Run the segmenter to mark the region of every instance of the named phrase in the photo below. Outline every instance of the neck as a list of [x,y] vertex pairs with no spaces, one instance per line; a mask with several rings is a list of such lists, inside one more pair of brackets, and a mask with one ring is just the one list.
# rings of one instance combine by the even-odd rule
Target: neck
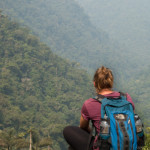
[[98,94],[104,95],[109,94],[113,92],[111,89],[102,89]]

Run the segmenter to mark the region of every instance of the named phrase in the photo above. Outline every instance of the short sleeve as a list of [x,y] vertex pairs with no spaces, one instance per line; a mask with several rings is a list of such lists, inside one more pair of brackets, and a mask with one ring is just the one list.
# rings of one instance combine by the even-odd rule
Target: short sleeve
[[81,114],[85,120],[90,120],[88,111],[87,110],[85,103],[84,103],[81,110]]
[[132,105],[134,110],[135,108],[135,106],[130,95],[128,93],[126,94],[127,98],[127,102],[128,100]]

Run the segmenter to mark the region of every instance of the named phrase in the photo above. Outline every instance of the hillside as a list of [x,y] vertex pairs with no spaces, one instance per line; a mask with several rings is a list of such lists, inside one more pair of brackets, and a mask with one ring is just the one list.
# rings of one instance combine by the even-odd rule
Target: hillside
[[146,68],[148,69],[141,69],[141,72],[139,74],[135,75],[135,78],[133,79],[129,82],[128,82],[127,86],[129,91],[131,91],[132,96],[133,94],[134,99],[136,102],[136,109],[141,116],[144,121],[145,125],[145,127],[148,126],[150,126],[150,108],[149,110],[150,106],[150,102],[149,99],[150,95],[149,90],[150,92],[150,66],[148,67]]
[[[45,136],[49,133],[53,141],[53,148],[57,150],[61,148],[65,150],[66,149],[62,138],[61,131],[66,124],[78,124],[79,122],[80,109],[83,102],[87,97],[91,96],[93,90],[90,85],[90,78],[85,71],[78,69],[85,67],[90,73],[102,64],[112,69],[115,75],[115,86],[120,84],[118,89],[122,91],[131,94],[136,105],[136,111],[141,112],[142,117],[145,121],[150,120],[149,115],[149,82],[149,58],[148,49],[142,53],[136,50],[130,53],[130,49],[127,48],[127,44],[120,46],[120,41],[116,42],[108,37],[109,32],[107,33],[95,27],[90,21],[88,17],[75,1],[63,0],[42,0],[32,0],[28,1],[22,0],[14,0],[12,1],[4,0],[0,2],[0,7],[3,11],[3,14],[9,14],[9,19],[1,14],[0,21],[0,89],[1,93],[0,98],[1,107],[0,112],[0,129],[9,128],[13,126],[17,132],[22,132],[33,126],[37,129],[41,136]],[[25,27],[20,28],[16,22],[8,21],[16,19],[18,22]],[[42,43],[40,41],[47,43],[51,48]],[[79,68],[77,61],[82,65]],[[33,34],[39,37],[38,38],[34,38]],[[71,62],[68,59],[69,59],[77,62]],[[26,27],[26,26],[30,27],[31,31]],[[61,58],[67,58],[67,60]]]
[[49,134],[53,141],[52,149],[65,149],[65,142],[63,141],[62,134],[63,127],[69,124],[79,124],[80,109],[84,100],[88,97],[92,95],[91,91],[93,91],[90,80],[91,79],[86,72],[75,67],[76,64],[63,59],[52,53],[49,47],[39,41],[40,40],[32,35],[29,29],[20,26],[15,22],[10,22],[6,16],[0,14],[0,105],[0,130],[7,130],[13,127],[17,133],[24,132],[34,127],[41,137],[47,136]]
[[94,71],[102,64],[112,68],[116,70],[115,72],[123,74],[124,74],[125,78],[130,74],[136,71],[132,69],[136,66],[137,62],[131,60],[129,55],[124,47],[120,47],[120,45],[109,38],[109,32],[107,33],[102,30],[98,30],[90,21],[88,16],[85,14],[83,9],[73,0],[72,1],[66,0],[43,0],[45,1],[37,0],[31,0],[30,2],[25,0],[19,1],[21,0],[14,0],[12,1],[6,0],[4,1],[0,1],[0,7],[3,11],[3,13],[7,13],[11,18],[15,19],[25,25],[29,26],[32,30],[34,34],[39,36],[41,40],[47,43],[55,53],[72,61],[78,62],[82,65],[80,66],[86,68],[90,72]]
[[150,44],[149,39],[150,31],[149,27],[150,23],[150,2],[147,0],[142,0],[144,1],[138,0],[121,0],[123,1],[117,0],[107,1],[101,0],[97,1],[87,0],[76,0],[88,15],[91,21],[96,27],[101,29],[108,33],[109,33],[110,38],[112,38],[116,40],[121,46],[125,48],[126,53],[128,53],[128,57],[130,55],[129,59],[132,59],[138,63],[137,67],[139,67],[143,65],[149,65],[150,63],[150,49],[149,51]]

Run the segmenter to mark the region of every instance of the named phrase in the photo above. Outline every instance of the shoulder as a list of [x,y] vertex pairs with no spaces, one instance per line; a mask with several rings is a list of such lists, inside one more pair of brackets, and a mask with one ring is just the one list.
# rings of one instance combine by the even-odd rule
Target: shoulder
[[101,105],[100,102],[99,102],[93,98],[91,98],[86,100],[85,100],[84,104],[83,102],[82,111],[84,109],[85,111],[85,109],[89,111],[90,111],[96,107]]
[[88,105],[94,102],[95,101],[94,98],[90,98],[84,101],[85,106],[86,105]]
[[91,98],[90,98],[84,101],[83,105],[88,106],[86,107],[90,106],[90,107],[94,105],[97,105],[99,103],[100,104],[100,102],[99,102],[95,99],[93,98],[95,97]]
[[131,97],[128,93],[126,93],[127,101],[128,101],[132,104],[133,108],[134,110],[135,108],[135,106],[133,101]]
[[87,100],[85,100],[85,102],[83,104],[81,111],[81,113],[84,119],[87,120],[93,120],[95,117],[100,116],[101,103],[94,99],[95,98],[91,98]]

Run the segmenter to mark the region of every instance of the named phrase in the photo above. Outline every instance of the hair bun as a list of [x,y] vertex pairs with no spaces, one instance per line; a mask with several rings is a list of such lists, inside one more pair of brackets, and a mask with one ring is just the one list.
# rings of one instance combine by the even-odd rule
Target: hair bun
[[111,89],[113,86],[113,75],[111,70],[110,69],[103,66],[102,67],[97,69],[94,76],[93,80],[95,83],[95,87],[97,91],[101,91],[99,90],[104,89],[108,88]]

